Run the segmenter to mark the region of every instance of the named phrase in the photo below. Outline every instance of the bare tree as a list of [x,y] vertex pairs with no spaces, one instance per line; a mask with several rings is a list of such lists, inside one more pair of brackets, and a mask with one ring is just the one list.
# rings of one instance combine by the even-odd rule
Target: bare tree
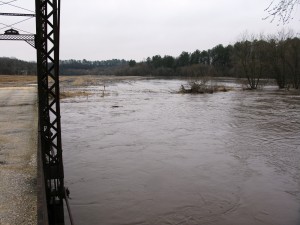
[[298,89],[300,88],[300,39],[296,37],[294,37],[294,38],[286,40],[288,47],[288,58],[287,62],[289,70],[289,76],[290,74],[289,81],[290,83],[293,88]]
[[243,35],[243,40],[235,43],[233,52],[234,56],[233,56],[236,67],[237,72],[243,77],[247,78],[248,84],[249,89],[257,89],[261,79],[267,72],[268,64],[266,60],[266,51],[268,44],[264,39],[262,35],[257,39],[253,35],[248,38],[247,33]]
[[288,43],[287,40],[292,39],[294,36],[294,32],[291,30],[285,31],[287,30],[283,29],[282,30],[278,32],[278,34],[268,36],[267,41],[269,44],[267,51],[267,57],[272,75],[272,77],[276,80],[277,84],[280,89],[288,87],[290,82],[289,81],[290,74],[289,73],[289,69],[290,53],[289,55],[290,48]]
[[272,0],[270,4],[265,10],[269,15],[265,18],[263,19],[267,19],[271,18],[271,22],[272,22],[277,18],[279,17],[279,23],[285,24],[289,22],[292,18],[292,13],[297,5],[300,4],[300,0]]

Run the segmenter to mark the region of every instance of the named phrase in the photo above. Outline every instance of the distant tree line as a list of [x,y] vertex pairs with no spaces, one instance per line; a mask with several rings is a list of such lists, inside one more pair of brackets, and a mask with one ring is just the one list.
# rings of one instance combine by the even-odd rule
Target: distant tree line
[[[171,76],[200,77],[209,76],[246,78],[249,88],[256,89],[260,84],[262,78],[271,78],[276,80],[279,88],[292,88],[300,89],[300,39],[291,32],[286,32],[282,31],[275,35],[257,37],[253,36],[245,35],[233,45],[222,46],[221,44],[207,50],[197,50],[190,52],[183,51],[177,58],[169,55],[162,56],[158,55],[152,56],[141,62],[136,62],[134,59],[129,61],[116,59],[99,61],[77,60],[72,59],[60,61],[60,75],[122,75],[145,76]],[[0,60],[0,75],[21,74],[36,74],[36,63],[23,61],[13,58],[8,58],[2,57]]]
[[128,65],[129,62],[123,59],[122,60],[118,59],[107,60],[97,61],[89,61],[85,59],[81,60],[77,60],[72,59],[68,60],[61,60],[60,63],[60,74],[65,75],[110,75],[114,74],[116,68],[117,68]]
[[32,75],[36,74],[36,63],[34,62],[28,62],[17,59],[16,58],[0,57],[0,75]]
[[[71,60],[60,60],[60,74],[63,75],[109,75],[114,74],[116,69],[130,64],[130,60],[129,62],[123,59],[121,60],[117,59],[97,61],[79,60],[69,59]],[[0,75],[36,75],[36,62],[29,62],[17,59],[16,58],[0,57]]]
[[196,50],[191,53],[183,51],[178,57],[174,57],[167,55],[163,56],[157,55],[147,58],[144,62],[136,63],[131,62],[127,67],[117,71],[117,75],[137,75],[142,76],[146,75],[159,76],[183,76],[190,77],[213,76],[224,77],[222,76],[246,78],[249,89],[256,89],[259,85],[262,78],[274,78],[280,88],[287,88],[291,87],[299,89],[300,85],[300,39],[290,33],[281,32],[276,36],[261,37],[247,36],[243,37],[233,45],[224,46],[218,45],[211,49],[202,51]]

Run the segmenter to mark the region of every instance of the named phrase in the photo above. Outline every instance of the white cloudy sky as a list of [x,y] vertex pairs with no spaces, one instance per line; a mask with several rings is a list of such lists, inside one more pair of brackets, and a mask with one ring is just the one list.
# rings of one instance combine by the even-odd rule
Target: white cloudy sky
[[[183,51],[206,50],[218,44],[228,45],[235,42],[241,34],[245,32],[256,34],[263,33],[268,34],[278,32],[284,26],[278,26],[276,21],[270,24],[270,20],[261,20],[268,15],[264,10],[272,0],[174,0],[62,0],[61,29],[61,59],[75,59],[102,60],[115,58],[134,59],[138,61],[157,54],[177,56]],[[0,41],[0,56],[15,57],[27,60],[35,60],[35,50],[27,44],[22,42]],[[294,19],[289,24],[285,25],[285,29],[291,28],[298,32],[300,27],[300,6],[294,12]],[[11,4],[34,10],[34,0],[17,0]],[[33,32],[35,29],[34,18],[14,27]],[[0,12],[28,12],[17,8],[5,6],[1,4],[10,0],[0,0]],[[3,24],[10,24],[18,21],[2,16],[0,20],[0,34],[6,30]],[[25,18],[16,18],[20,20]]]

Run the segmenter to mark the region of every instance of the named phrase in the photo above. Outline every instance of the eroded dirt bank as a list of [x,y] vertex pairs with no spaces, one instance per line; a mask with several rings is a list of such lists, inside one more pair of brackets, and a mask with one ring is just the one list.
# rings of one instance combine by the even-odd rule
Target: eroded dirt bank
[[0,87],[0,225],[8,225],[25,224],[23,225],[37,224],[36,191],[36,161],[37,143],[36,145],[37,129],[36,90],[34,87]]

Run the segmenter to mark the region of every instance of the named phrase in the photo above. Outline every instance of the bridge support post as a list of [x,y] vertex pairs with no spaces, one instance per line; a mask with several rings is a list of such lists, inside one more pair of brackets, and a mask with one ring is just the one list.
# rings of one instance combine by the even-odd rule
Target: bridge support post
[[62,154],[61,131],[60,109],[59,96],[59,35],[60,13],[60,0],[35,0],[36,8],[36,29],[35,46],[37,50],[37,68],[38,90],[39,112],[39,132],[41,143],[41,156],[43,164],[44,175],[46,194],[47,205],[49,224],[52,225],[64,224],[63,200],[65,196],[64,183],[64,176]]

